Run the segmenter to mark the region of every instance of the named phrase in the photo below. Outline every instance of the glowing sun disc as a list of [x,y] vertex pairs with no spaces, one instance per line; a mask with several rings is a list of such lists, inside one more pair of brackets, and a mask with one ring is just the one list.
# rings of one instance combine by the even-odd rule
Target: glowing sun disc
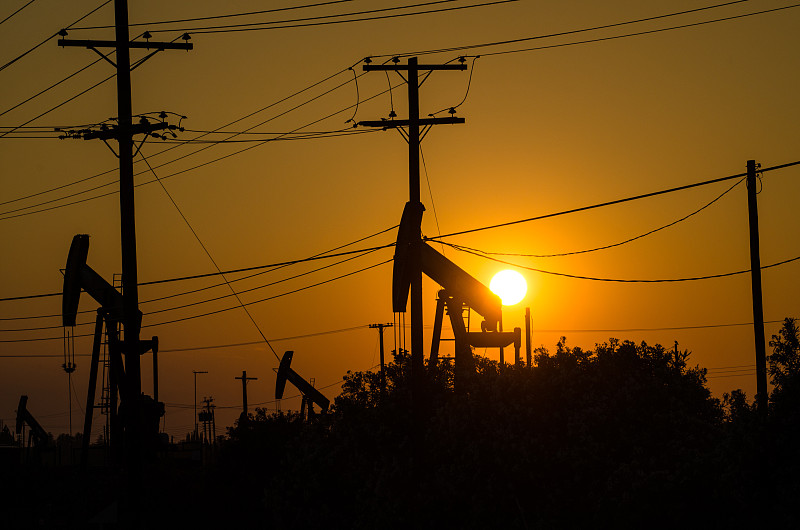
[[527,283],[523,276],[519,273],[513,270],[502,270],[494,275],[490,283],[490,290],[501,298],[503,305],[513,305],[519,303],[525,296],[527,292]]

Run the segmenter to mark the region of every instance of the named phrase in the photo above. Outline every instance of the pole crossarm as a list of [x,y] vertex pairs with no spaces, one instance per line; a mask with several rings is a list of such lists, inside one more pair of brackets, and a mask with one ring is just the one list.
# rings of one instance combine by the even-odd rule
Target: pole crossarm
[[[430,65],[420,64],[415,67],[416,70],[423,70],[427,71],[440,70],[466,70],[468,65],[461,63],[463,64],[446,64]],[[409,71],[409,65],[396,64],[392,65],[387,64],[383,65],[364,64],[363,67],[363,71]]]
[[[117,42],[112,40],[86,40],[64,39],[59,39],[57,42],[59,46],[66,47],[83,47],[88,49],[103,48],[117,48]],[[132,49],[147,49],[164,50],[168,49],[193,50],[193,43],[153,42],[147,41],[143,42],[137,41],[128,43],[128,47]]]
[[368,121],[362,121],[358,122],[358,126],[373,127],[378,127],[386,129],[404,127],[411,125],[418,125],[420,126],[446,124],[465,124],[465,118],[455,117],[444,117],[442,118],[425,118],[414,120],[407,119],[405,120],[390,120]]
[[[112,126],[106,129],[94,131],[81,131],[80,137],[85,140],[98,139],[106,140],[107,139],[119,139],[119,128],[116,126]],[[153,131],[167,129],[175,129],[177,126],[171,126],[166,123],[139,123],[130,125],[129,131],[131,135],[142,134],[149,134]]]

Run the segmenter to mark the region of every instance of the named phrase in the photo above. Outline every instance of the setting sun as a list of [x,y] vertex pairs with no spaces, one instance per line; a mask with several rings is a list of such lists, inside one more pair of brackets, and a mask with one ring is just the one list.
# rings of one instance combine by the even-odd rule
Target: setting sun
[[525,296],[527,292],[527,285],[526,281],[522,275],[516,271],[506,269],[495,274],[490,283],[490,290],[501,298],[503,305],[509,306],[519,303]]

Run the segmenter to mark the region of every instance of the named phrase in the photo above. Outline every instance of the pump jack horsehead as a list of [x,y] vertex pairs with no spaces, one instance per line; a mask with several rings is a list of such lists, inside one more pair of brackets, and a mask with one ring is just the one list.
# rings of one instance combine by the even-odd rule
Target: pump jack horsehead
[[[156,447],[160,417],[165,413],[163,403],[158,402],[157,369],[158,338],[153,336],[151,340],[141,340],[136,352],[124,352],[124,344],[119,337],[119,326],[123,321],[123,295],[90,267],[86,263],[88,255],[89,235],[77,234],[72,240],[64,273],[62,308],[62,322],[65,327],[75,327],[81,289],[101,305],[97,312],[85,415],[81,464],[86,466],[90,438],[102,337],[103,323],[105,327],[109,357],[109,399],[110,441],[112,449],[118,457],[122,439],[122,428],[133,428],[140,429],[145,446]],[[149,396],[129,396],[126,390],[127,383],[122,355],[141,355],[152,350],[154,362],[154,399]],[[126,421],[122,417],[130,399],[139,399],[142,416],[135,421]],[[117,407],[117,395],[122,396],[122,405]],[[140,311],[137,316],[140,321],[142,316]]]
[[279,367],[277,371],[275,396],[276,400],[282,400],[287,380],[293,384],[301,393],[303,398],[303,409],[308,402],[309,412],[309,420],[313,413],[312,404],[317,404],[325,414],[329,406],[329,400],[311,384],[290,367],[293,357],[293,351],[286,351],[281,360]]
[[[421,223],[424,207],[421,203],[406,202],[398,231],[393,268],[392,300],[394,313],[405,312],[409,294],[413,264],[412,253],[418,251],[420,271],[444,288],[439,294],[431,356],[431,363],[437,362],[439,337],[444,306],[446,305],[455,338],[455,376],[458,387],[468,381],[475,368],[472,347],[505,347],[513,343],[515,348],[515,360],[519,358],[521,342],[521,329],[516,327],[512,332],[502,332],[502,303],[500,298],[487,287],[438,252],[421,239]],[[485,318],[480,332],[467,332],[462,316],[462,308],[464,304]]]

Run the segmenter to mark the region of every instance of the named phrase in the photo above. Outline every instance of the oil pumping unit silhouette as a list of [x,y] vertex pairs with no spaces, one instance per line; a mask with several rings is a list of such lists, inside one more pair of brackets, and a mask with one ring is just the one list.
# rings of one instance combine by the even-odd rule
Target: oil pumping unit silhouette
[[[158,431],[160,419],[164,412],[164,405],[158,401],[158,371],[157,362],[158,338],[139,340],[136,351],[125,351],[124,343],[119,336],[119,326],[123,321],[123,295],[87,264],[89,235],[77,234],[72,240],[64,273],[62,307],[62,323],[65,328],[75,327],[81,289],[100,304],[97,314],[92,351],[81,454],[82,464],[86,465],[91,430],[104,327],[108,352],[108,386],[104,392],[108,399],[104,404],[109,416],[109,439],[113,454],[119,459],[124,432],[133,429],[141,433],[140,440],[141,448],[145,451],[153,450],[158,443]],[[153,351],[153,374],[154,396],[132,395],[130,382],[126,378],[125,364],[122,356],[141,355],[149,351]],[[137,401],[138,417],[133,418],[125,415],[133,400]],[[140,323],[142,315],[139,310],[136,317]],[[122,404],[117,405],[118,395],[122,397]]]

